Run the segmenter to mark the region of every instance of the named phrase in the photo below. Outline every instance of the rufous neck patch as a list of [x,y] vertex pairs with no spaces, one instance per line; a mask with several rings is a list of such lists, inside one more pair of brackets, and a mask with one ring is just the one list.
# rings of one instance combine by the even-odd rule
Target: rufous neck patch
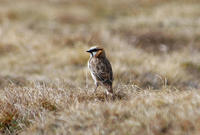
[[95,56],[98,57],[104,52],[101,50],[99,50],[96,54]]

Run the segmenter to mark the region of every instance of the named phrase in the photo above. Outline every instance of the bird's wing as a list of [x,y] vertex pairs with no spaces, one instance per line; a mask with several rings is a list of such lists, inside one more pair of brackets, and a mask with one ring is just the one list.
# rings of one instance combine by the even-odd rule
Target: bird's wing
[[96,65],[93,72],[97,78],[97,79],[103,83],[110,83],[108,84],[112,83],[113,79],[113,75],[112,68],[110,62],[106,59],[102,59],[102,61],[101,59],[97,65],[96,63]]

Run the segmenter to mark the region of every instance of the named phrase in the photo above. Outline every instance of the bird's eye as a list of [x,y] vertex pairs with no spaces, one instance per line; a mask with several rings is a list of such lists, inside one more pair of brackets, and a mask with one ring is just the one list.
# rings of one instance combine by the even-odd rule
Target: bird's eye
[[98,51],[98,49],[93,49],[93,53],[94,52]]

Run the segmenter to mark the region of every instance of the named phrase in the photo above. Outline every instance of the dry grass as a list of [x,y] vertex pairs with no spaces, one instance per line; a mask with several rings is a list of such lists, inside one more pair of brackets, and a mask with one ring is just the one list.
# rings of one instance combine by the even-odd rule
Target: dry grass
[[[98,1],[88,0],[84,1],[56,0],[52,1],[48,0],[41,1],[29,0],[18,0],[14,2],[10,0],[0,0],[0,110],[0,134],[20,134],[24,135],[31,134],[43,135],[68,134],[75,134],[134,135],[181,135],[185,134],[190,135],[196,135],[200,134],[200,115],[199,111],[200,103],[200,17],[200,2],[197,0],[167,0],[169,1],[155,0],[150,1],[144,0],[96,0]],[[100,88],[95,94],[93,91],[94,85],[87,69],[87,62],[89,55],[85,52],[89,47],[94,45],[100,45],[105,48],[109,59],[113,67],[115,80],[114,83],[115,94],[112,96],[105,94],[105,88]]]

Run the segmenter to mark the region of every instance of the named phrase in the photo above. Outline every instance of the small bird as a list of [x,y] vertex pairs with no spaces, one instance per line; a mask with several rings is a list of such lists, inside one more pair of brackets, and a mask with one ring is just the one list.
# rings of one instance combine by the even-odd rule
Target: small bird
[[94,92],[96,91],[99,85],[106,87],[108,93],[114,94],[113,93],[112,83],[113,81],[113,74],[111,65],[109,61],[106,56],[104,49],[100,47],[91,47],[90,49],[85,52],[91,53],[90,54],[90,58],[88,62],[88,67],[90,71],[92,77],[94,81],[96,86]]

